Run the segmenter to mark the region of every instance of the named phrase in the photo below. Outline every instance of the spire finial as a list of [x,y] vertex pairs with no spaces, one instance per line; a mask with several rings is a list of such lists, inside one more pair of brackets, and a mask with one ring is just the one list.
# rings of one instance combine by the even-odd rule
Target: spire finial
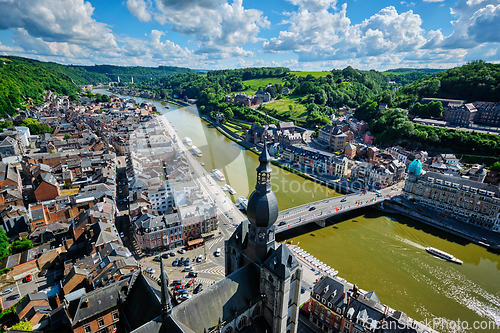
[[168,287],[167,278],[164,270],[163,263],[163,259],[160,259],[160,268],[161,274],[160,272],[161,290],[161,306],[162,312],[163,314],[167,314],[167,313],[171,307],[170,304],[170,298],[168,294]]

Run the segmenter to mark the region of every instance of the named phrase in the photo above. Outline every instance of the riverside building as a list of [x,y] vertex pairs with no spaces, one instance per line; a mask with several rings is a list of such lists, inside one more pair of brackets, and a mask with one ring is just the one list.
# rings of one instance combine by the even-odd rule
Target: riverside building
[[446,216],[452,217],[462,221],[470,223],[495,232],[500,232],[500,192],[499,187],[460,177],[447,175],[434,172],[422,172],[420,161],[414,160],[410,165],[408,169],[408,178],[405,184],[404,190],[407,198],[415,201],[425,206],[432,207],[440,211]]

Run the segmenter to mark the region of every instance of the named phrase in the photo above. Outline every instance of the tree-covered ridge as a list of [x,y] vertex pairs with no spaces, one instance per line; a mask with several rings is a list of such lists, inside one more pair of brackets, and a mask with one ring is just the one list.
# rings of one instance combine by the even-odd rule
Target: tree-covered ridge
[[188,68],[168,66],[151,67],[131,66],[98,65],[92,66],[73,66],[74,70],[81,71],[79,75],[99,75],[107,77],[109,81],[102,81],[100,82],[117,81],[118,75],[121,81],[126,82],[130,82],[132,77],[134,78],[134,82],[140,82],[158,78],[159,77],[167,76],[175,74],[194,72]]
[[397,68],[393,69],[389,69],[383,72],[386,73],[400,73],[398,74],[405,73],[416,73],[433,74],[441,72],[447,70],[445,69],[441,69],[423,68]]
[[[465,154],[491,156],[498,156],[500,153],[500,135],[480,133],[475,131],[466,131],[414,124],[408,117],[408,111],[400,108],[394,108],[386,110],[379,110],[377,101],[367,100],[361,107],[356,110],[356,117],[368,122],[372,133],[375,137],[375,144],[382,146],[401,145],[410,149],[422,149],[431,152],[451,152],[461,154]],[[440,103],[435,105],[439,108]]]
[[0,60],[0,117],[14,114],[16,109],[21,107],[30,101],[35,104],[39,104],[43,102],[44,91],[50,90],[59,95],[63,95],[75,97],[80,89],[72,82],[71,78],[45,63],[33,60],[14,57],[2,57]]
[[408,108],[413,103],[425,97],[434,97],[466,100],[470,102],[477,101],[490,101],[495,102],[500,101],[500,64],[487,63],[480,60],[471,62],[465,65],[427,76],[417,81],[405,86],[396,93],[392,102],[392,106]]

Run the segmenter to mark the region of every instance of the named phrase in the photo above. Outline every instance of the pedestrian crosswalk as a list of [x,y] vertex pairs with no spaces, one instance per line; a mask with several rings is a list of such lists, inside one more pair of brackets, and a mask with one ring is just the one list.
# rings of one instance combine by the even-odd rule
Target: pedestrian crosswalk
[[206,247],[207,249],[211,249],[213,246],[219,242],[219,238],[214,238],[216,239],[212,239],[206,242]]
[[200,273],[206,273],[219,275],[224,276],[225,274],[225,268],[220,266],[216,266],[218,267],[213,267],[211,268],[198,271]]
[[193,285],[196,285],[200,283],[202,283],[205,288],[206,288],[218,282],[212,279],[198,278],[195,279],[196,283]]

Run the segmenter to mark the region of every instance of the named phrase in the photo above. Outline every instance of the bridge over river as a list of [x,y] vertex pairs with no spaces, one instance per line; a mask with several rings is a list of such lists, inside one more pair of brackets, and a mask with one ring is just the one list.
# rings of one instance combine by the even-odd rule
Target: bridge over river
[[401,194],[402,183],[393,187],[380,190],[380,195],[375,192],[358,193],[317,201],[280,212],[276,224],[276,233],[282,232],[305,224],[313,222],[321,226],[325,226],[325,220],[331,217],[361,208],[371,206],[380,203],[393,197]]

